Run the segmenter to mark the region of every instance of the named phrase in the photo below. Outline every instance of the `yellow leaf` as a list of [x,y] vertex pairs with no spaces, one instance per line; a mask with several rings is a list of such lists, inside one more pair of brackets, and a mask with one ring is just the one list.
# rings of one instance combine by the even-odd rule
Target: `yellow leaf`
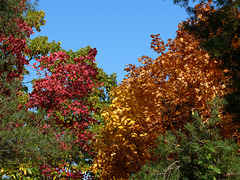
[[137,137],[137,135],[138,134],[134,133],[130,136],[133,137]]
[[135,124],[135,122],[136,121],[132,120],[128,123],[131,124]]
[[23,170],[24,171],[24,175],[27,175],[27,171],[25,167]]
[[147,135],[147,133],[146,133],[142,134],[139,135],[142,137]]

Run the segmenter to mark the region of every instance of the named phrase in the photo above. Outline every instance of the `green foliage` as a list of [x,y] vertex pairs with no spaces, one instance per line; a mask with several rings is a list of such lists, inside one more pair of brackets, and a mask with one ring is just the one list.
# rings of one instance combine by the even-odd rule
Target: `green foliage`
[[30,59],[38,59],[42,56],[44,56],[50,53],[52,53],[57,52],[61,50],[61,43],[59,42],[51,41],[53,42],[48,42],[48,37],[46,36],[37,36],[37,37],[33,39],[29,39],[28,42],[28,46],[31,50],[31,53],[28,55]]
[[[88,52],[92,49],[91,46],[87,46],[84,48],[80,48],[79,50],[75,51],[74,52],[71,48],[69,51],[64,50],[70,57],[70,59],[78,58],[82,56],[84,57],[84,56],[88,55]],[[73,61],[70,62],[73,63]]]
[[[31,50],[30,54],[26,54],[29,58],[29,60],[35,59],[39,59],[42,56],[44,56],[50,53],[52,53],[57,52],[62,50],[61,46],[61,42],[57,42],[53,41],[52,42],[48,42],[48,37],[46,36],[38,36],[34,38],[29,38],[27,39],[28,43],[28,46]],[[34,28],[35,28],[35,30],[39,32],[41,31],[40,27],[43,26],[45,26],[46,20],[44,19],[45,17],[45,12],[41,10],[39,11],[37,11],[34,7],[38,6],[36,5],[31,5],[29,1],[27,4],[28,8],[28,10],[23,17],[24,17],[25,22],[27,23],[29,27]]]
[[[33,22],[33,18],[31,21],[31,16],[35,18],[40,20],[37,24],[37,21],[34,22],[34,26],[35,24],[38,31],[41,23],[43,25],[45,21],[42,19],[43,15],[42,17],[43,12],[41,11],[35,11],[37,6],[38,6],[38,0],[34,0],[34,2],[31,2],[31,0],[1,0],[0,3],[0,33],[5,35],[16,34],[16,31],[18,28],[16,20],[18,19],[22,19],[24,15],[26,15],[28,11],[29,12],[27,16],[26,17],[32,22]],[[25,9],[19,9],[19,7],[23,7],[22,4],[25,4]],[[29,14],[33,13],[32,14],[32,15]]]
[[17,28],[17,24],[16,22],[10,23],[9,24],[10,20],[13,20],[21,16],[21,12],[15,11],[15,9],[18,5],[20,2],[20,0],[1,0],[0,5],[0,33],[3,34],[12,34]]
[[[193,15],[194,13],[194,7],[191,6],[191,2],[196,3],[201,3],[209,1],[207,0],[173,0],[174,4],[177,4],[181,6],[182,7],[186,8],[186,10],[189,14]],[[225,5],[230,2],[232,1],[226,0],[213,0],[213,2],[215,6],[215,7],[219,7]]]
[[[24,104],[28,97],[23,92],[19,91],[21,87],[21,81],[17,80],[17,79],[12,82],[8,82],[4,78],[3,74],[0,80],[1,84],[0,95],[0,115],[1,119],[0,128],[0,177],[7,175],[16,179],[21,179],[22,176],[27,177],[42,177],[38,166],[47,163],[53,165],[62,160],[67,156],[67,152],[60,148],[60,143],[63,142],[67,144],[70,140],[68,134],[58,141],[55,136],[59,134],[59,131],[50,127],[52,126],[43,126],[47,123],[45,119],[46,112],[40,111],[36,114],[27,111],[24,107],[20,108],[18,104]],[[4,94],[4,89],[8,89],[8,95]],[[27,168],[27,172],[24,172],[24,168]],[[45,127],[41,129],[38,127]]]
[[37,29],[35,30],[39,32],[41,31],[40,28],[40,27],[45,25],[46,21],[45,18],[44,20],[45,15],[44,11],[40,10],[42,11],[38,11],[30,9],[29,9],[26,14],[24,18],[29,27]]
[[132,175],[130,179],[171,179],[175,180],[178,179],[193,180],[191,179],[211,180],[227,178],[232,179],[240,179],[240,157],[237,151],[238,145],[231,139],[225,139],[219,135],[217,126],[220,121],[219,114],[219,109],[222,105],[221,101],[215,99],[211,104],[212,112],[211,116],[207,122],[203,122],[196,111],[193,115],[194,122],[186,124],[182,129],[173,133],[168,131],[165,135],[160,135],[157,141],[158,143],[157,147],[152,150],[153,158],[150,162],[143,166],[141,171],[137,174]]

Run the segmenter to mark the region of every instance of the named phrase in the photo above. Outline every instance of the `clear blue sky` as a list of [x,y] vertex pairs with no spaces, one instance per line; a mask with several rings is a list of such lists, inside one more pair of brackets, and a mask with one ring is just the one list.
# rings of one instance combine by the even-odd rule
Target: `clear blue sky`
[[181,21],[185,20],[188,16],[184,9],[177,5],[173,5],[172,0],[99,0],[40,0],[38,9],[43,10],[46,14],[46,26],[42,27],[42,31],[36,35],[48,36],[50,41],[54,40],[61,41],[63,48],[67,50],[71,49],[76,50],[89,45],[98,49],[98,53],[96,59],[99,67],[109,74],[116,72],[118,77],[117,79],[119,83],[123,79],[126,72],[124,72],[125,65],[130,64],[139,64],[137,59],[143,55],[147,55],[153,58],[157,58],[157,54],[153,52],[150,48],[151,39],[150,34],[160,34],[163,40],[174,38],[176,34],[177,26]]

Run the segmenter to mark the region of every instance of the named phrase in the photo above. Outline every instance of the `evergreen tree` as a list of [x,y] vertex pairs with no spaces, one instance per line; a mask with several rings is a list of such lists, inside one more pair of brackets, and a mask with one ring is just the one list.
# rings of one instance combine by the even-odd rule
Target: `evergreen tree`
[[[42,179],[40,165],[48,163],[51,158],[50,164],[54,164],[58,161],[62,160],[62,157],[66,156],[66,151],[60,148],[61,141],[67,143],[67,138],[57,139],[56,134],[60,133],[49,127],[44,127],[45,121],[44,113],[40,112],[36,114],[30,111],[24,106],[27,100],[26,89],[22,83],[23,79],[23,75],[27,72],[24,66],[29,64],[25,54],[30,53],[29,49],[27,46],[27,39],[32,32],[32,29],[27,25],[22,16],[27,9],[25,5],[26,1],[7,1],[3,0],[0,5],[1,7],[1,26],[5,27],[0,29],[2,30],[0,36],[0,56],[1,60],[0,69],[0,127],[0,155],[1,159],[0,168],[1,169],[0,176],[6,175],[15,179],[21,179],[24,177],[33,177]],[[35,122],[39,119],[41,119],[40,124]]]
[[202,119],[196,111],[193,115],[194,121],[185,125],[184,127],[177,131],[173,132],[168,131],[165,135],[160,135],[157,141],[157,146],[150,151],[153,155],[152,160],[142,167],[142,169],[139,173],[131,175],[131,179],[170,179],[175,180],[179,179],[190,180],[194,179],[197,180],[203,179],[208,180],[225,179],[240,179],[240,157],[237,152],[238,146],[232,139],[226,139],[220,136],[219,133],[218,125],[221,120],[219,110],[223,103],[215,98],[210,107],[212,110],[211,116],[207,122],[203,122]]

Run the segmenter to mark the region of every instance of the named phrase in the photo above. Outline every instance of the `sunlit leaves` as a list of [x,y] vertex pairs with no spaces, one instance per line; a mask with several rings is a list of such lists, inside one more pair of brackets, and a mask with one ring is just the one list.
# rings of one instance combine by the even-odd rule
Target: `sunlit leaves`
[[[151,154],[148,153],[148,149],[155,146],[155,140],[159,133],[164,133],[169,130],[174,131],[178,129],[188,122],[192,122],[192,112],[197,111],[203,119],[204,122],[208,121],[210,114],[208,103],[215,96],[222,97],[226,91],[226,82],[223,75],[223,70],[218,68],[219,64],[216,60],[211,60],[209,55],[204,50],[200,49],[199,41],[182,28],[182,24],[180,24],[175,40],[169,40],[166,44],[160,39],[159,35],[152,35],[153,40],[151,46],[160,56],[154,60],[144,55],[139,61],[144,65],[137,67],[134,65],[130,65],[126,69],[129,73],[126,79],[116,88],[111,92],[114,98],[109,109],[105,111],[102,115],[106,121],[106,125],[102,130],[100,135],[97,139],[96,149],[99,150],[98,156],[93,166],[93,170],[98,171],[101,179],[116,178],[128,178],[131,173],[138,171],[145,162],[151,158]],[[225,133],[230,133],[236,130],[234,126],[230,126],[231,119],[226,116],[223,123],[225,125]]]
[[41,31],[40,28],[41,26],[45,25],[46,21],[45,19],[44,21],[45,13],[43,10],[39,11],[37,11],[29,9],[27,12],[27,14],[25,16],[25,20],[29,27],[37,29],[35,30],[40,32]]
[[61,50],[61,44],[62,43],[53,41],[54,42],[48,42],[48,37],[46,36],[39,36],[33,39],[30,39],[28,43],[28,47],[31,49],[31,53],[27,56],[30,56],[31,59],[33,57],[39,59],[42,54],[44,56],[50,53],[52,53],[57,52]]
[[240,98],[239,94],[240,90],[240,77],[239,79],[240,69],[239,57],[240,55],[239,47],[240,14],[240,0],[232,1],[223,1],[221,0],[211,1],[210,0],[205,3],[201,3],[197,5],[194,12],[192,17],[189,22],[184,24],[185,28],[189,30],[191,34],[195,36],[200,39],[200,44],[203,49],[207,50],[212,58],[217,58],[217,61],[221,63],[221,67],[224,71],[230,83],[227,85],[232,88],[232,92],[230,92],[224,97],[227,99],[228,103],[226,107],[227,111],[235,116],[235,121],[239,121],[240,113],[240,107],[239,102]]

